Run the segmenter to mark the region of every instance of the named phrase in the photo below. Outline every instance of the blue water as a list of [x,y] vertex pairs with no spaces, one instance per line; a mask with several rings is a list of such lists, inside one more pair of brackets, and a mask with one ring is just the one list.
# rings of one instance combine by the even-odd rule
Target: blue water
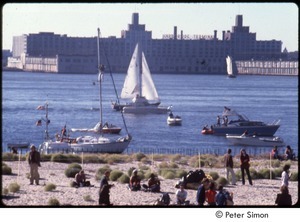
[[[235,154],[240,150],[240,146],[232,146],[225,137],[201,134],[201,129],[206,124],[210,125],[216,123],[216,116],[222,113],[224,106],[230,107],[254,120],[262,120],[268,123],[281,118],[281,126],[275,135],[279,136],[298,153],[298,77],[282,76],[239,76],[234,79],[221,75],[165,75],[153,74],[153,78],[163,105],[173,105],[173,114],[182,116],[183,122],[182,126],[167,126],[167,114],[152,114],[142,115],[124,114],[129,132],[134,137],[126,152],[173,153],[194,154],[199,153],[224,153],[230,146]],[[2,148],[6,153],[7,143],[18,141],[27,141],[38,146],[43,141],[45,128],[35,126],[36,121],[45,116],[45,111],[36,110],[37,106],[44,105],[47,100],[49,104],[49,118],[51,122],[49,126],[50,137],[55,135],[66,123],[68,128],[92,128],[99,120],[99,86],[91,84],[97,79],[97,75],[81,75],[17,72],[2,72]],[[108,74],[104,77],[103,90],[103,120],[123,127],[123,122],[120,113],[112,110],[110,104],[116,98],[110,76]],[[114,74],[115,83],[119,94],[123,85],[125,74]],[[272,148],[261,148],[247,147],[248,152],[254,154],[264,153]],[[120,135],[126,134],[124,127]],[[75,137],[81,133],[71,134]],[[279,148],[281,153],[285,148]]]

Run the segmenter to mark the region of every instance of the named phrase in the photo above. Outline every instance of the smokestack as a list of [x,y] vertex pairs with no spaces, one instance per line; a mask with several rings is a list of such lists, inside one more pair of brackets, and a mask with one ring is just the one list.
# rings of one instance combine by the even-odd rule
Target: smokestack
[[218,38],[217,37],[217,30],[214,30],[214,39]]
[[225,31],[222,31],[222,40],[225,40]]
[[183,31],[181,29],[181,41],[183,38]]
[[173,39],[176,40],[177,38],[177,26],[174,26],[174,31],[173,36],[174,34]]
[[137,13],[133,13],[132,16],[132,24],[134,25],[138,25],[139,23],[139,14]]

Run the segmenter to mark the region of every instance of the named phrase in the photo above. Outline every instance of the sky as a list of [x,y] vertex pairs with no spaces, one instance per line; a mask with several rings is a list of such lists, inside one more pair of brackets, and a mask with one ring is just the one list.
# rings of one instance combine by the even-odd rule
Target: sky
[[2,48],[11,50],[13,37],[25,34],[44,32],[53,32],[61,35],[65,34],[71,37],[93,37],[97,35],[97,28],[100,28],[102,37],[115,36],[118,38],[121,36],[121,30],[127,30],[132,18],[132,13],[136,12],[139,13],[139,24],[145,24],[147,31],[152,31],[152,38],[160,39],[165,34],[173,34],[174,26],[177,26],[178,34],[182,30],[184,34],[195,35],[213,35],[215,30],[217,30],[217,38],[222,39],[222,31],[231,30],[235,23],[235,19],[236,15],[243,15],[243,26],[250,26],[250,33],[256,33],[257,40],[271,40],[273,39],[282,41],[282,49],[286,48],[289,52],[298,50],[298,37],[299,33],[298,22],[298,8],[296,4],[292,3],[51,3],[7,3],[2,8]]

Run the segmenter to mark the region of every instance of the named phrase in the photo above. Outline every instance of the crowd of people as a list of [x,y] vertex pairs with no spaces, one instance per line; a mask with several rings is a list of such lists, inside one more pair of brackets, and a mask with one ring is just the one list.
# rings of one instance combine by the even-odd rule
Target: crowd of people
[[289,146],[291,145],[287,145],[285,150],[283,154],[281,156],[279,153],[278,147],[276,146],[275,145],[271,151],[271,156],[273,159],[277,159],[281,161],[282,160],[296,160],[296,156],[291,147]]
[[[221,184],[217,185],[214,181],[204,177],[200,182],[201,182],[197,190],[196,197],[196,201],[199,206],[207,205],[212,206],[218,206],[233,205],[233,193],[229,193]],[[138,170],[134,169],[129,181],[128,188],[131,191],[138,191],[142,190],[148,192],[161,192],[160,181],[156,175],[152,173],[146,184],[141,185],[141,179],[138,174]],[[282,171],[281,180],[280,193],[276,196],[275,204],[279,206],[288,205],[292,205],[292,200],[288,188],[291,175],[289,170],[291,165],[285,164]],[[40,160],[40,154],[36,149],[34,145],[31,145],[28,160],[30,168],[30,186],[34,182],[39,186],[39,176],[38,167],[41,167]],[[100,181],[99,198],[99,205],[111,206],[110,199],[110,189],[115,185],[108,183],[110,175],[110,171],[109,170],[105,172]],[[240,149],[240,165],[242,180],[242,185],[245,185],[245,178],[246,174],[251,187],[253,185],[250,173],[250,158],[245,149]],[[233,151],[229,148],[224,156],[224,166],[226,170],[227,181],[230,183],[230,174],[231,176],[231,185],[236,186],[236,176],[234,171],[233,158],[231,152]],[[190,202],[187,198],[189,193],[185,190],[186,184],[182,182],[176,192],[176,205],[189,205]],[[76,187],[81,187],[92,186],[89,181],[86,180],[86,176],[83,169],[75,175],[75,183]],[[274,159],[279,159],[278,148],[274,147],[271,154]],[[290,146],[287,146],[285,154],[287,157],[294,156],[293,152]],[[167,195],[169,194],[163,191],[163,196]]]

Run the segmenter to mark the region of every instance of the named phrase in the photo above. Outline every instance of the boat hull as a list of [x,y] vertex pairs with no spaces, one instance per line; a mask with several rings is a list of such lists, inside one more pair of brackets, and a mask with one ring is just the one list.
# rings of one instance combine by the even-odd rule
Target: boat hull
[[168,117],[167,122],[168,125],[173,126],[181,126],[182,124],[182,119],[180,118],[172,118]]
[[282,138],[270,136],[272,137],[260,137],[256,136],[254,137],[231,135],[227,135],[226,138],[234,145],[256,146],[266,147],[265,146],[271,147],[275,146],[280,147],[285,146],[285,145],[284,141],[281,139]]
[[276,125],[256,126],[233,126],[227,125],[229,126],[215,126],[213,127],[214,135],[219,135],[224,136],[227,134],[233,134],[240,135],[244,133],[247,129],[249,135],[256,133],[256,135],[261,136],[273,136],[276,132],[280,126],[281,125]]
[[164,114],[169,112],[169,109],[166,107],[147,106],[141,107],[143,106],[133,106],[129,107],[124,107],[123,109],[123,113],[140,114]]
[[61,142],[57,141],[55,142],[49,141],[42,144],[41,144],[39,149],[41,153],[47,154],[58,153],[112,153],[121,153],[125,151],[125,150],[128,146],[130,142],[131,141],[126,139],[122,138],[120,139],[115,141],[96,143],[98,142],[92,143],[93,142],[87,143],[75,143]]

